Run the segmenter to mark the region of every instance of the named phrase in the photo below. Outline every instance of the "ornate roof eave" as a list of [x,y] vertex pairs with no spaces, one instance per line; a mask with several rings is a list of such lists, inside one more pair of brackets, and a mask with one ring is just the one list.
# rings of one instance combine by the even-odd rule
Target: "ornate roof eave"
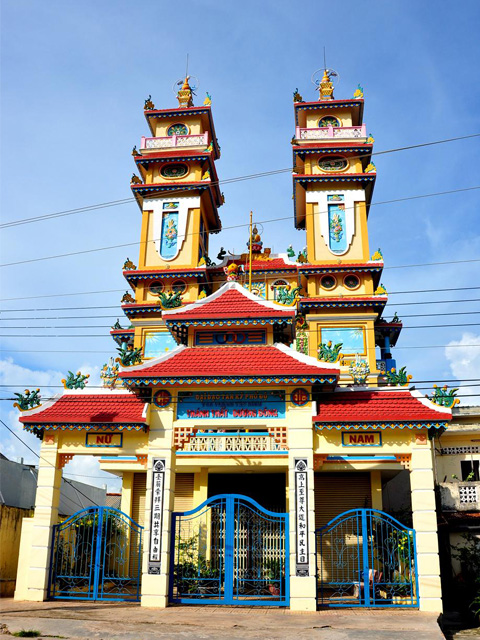
[[365,158],[369,158],[373,150],[373,144],[364,144],[360,145],[356,143],[348,147],[348,143],[343,142],[341,143],[330,143],[326,144],[306,142],[305,145],[294,145],[292,149],[294,157],[297,155],[304,155],[322,153],[343,153],[347,154],[352,152],[365,154]]
[[153,281],[174,278],[195,278],[203,280],[206,280],[207,275],[207,271],[206,267],[199,267],[197,268],[181,270],[183,269],[165,269],[142,271],[144,270],[124,270],[123,275],[129,284],[134,288],[132,284],[143,280],[149,280]]
[[371,273],[373,281],[375,287],[378,286],[384,266],[384,261],[373,261],[366,263],[348,263],[323,264],[319,265],[301,264],[298,265],[298,273],[307,276],[309,275],[335,273],[352,273],[356,272]]
[[299,302],[300,308],[331,308],[354,307],[384,307],[388,301],[388,296],[382,296],[372,296],[344,298],[322,297],[324,298],[301,298]]
[[205,115],[208,119],[211,136],[214,146],[216,155],[216,159],[220,159],[220,150],[217,141],[211,108],[209,105],[201,105],[203,106],[157,110],[148,110],[144,111],[144,114],[153,137],[156,134],[152,125],[152,119],[157,119],[173,117],[180,117],[195,115]]
[[388,322],[380,319],[375,323],[374,328],[376,337],[381,336],[383,337],[388,336],[390,341],[390,346],[393,347],[396,345],[398,339],[403,328],[403,322]]
[[307,110],[315,110],[341,108],[349,108],[353,107],[358,109],[359,124],[363,122],[364,99],[334,100],[323,101],[303,102],[294,103],[295,123],[298,127],[298,115],[300,111]]
[[315,376],[303,376],[297,375],[275,376],[230,376],[224,377],[220,376],[214,377],[207,376],[197,377],[182,377],[178,376],[170,377],[157,377],[122,378],[125,385],[133,391],[132,387],[140,386],[145,387],[189,385],[226,385],[239,386],[257,384],[318,384],[336,384],[337,376],[333,374],[330,376],[321,375]]
[[287,317],[283,316],[262,318],[263,317],[229,318],[195,319],[180,320],[182,319],[170,320],[165,315],[164,319],[166,326],[173,328],[183,326],[238,326],[261,325],[272,325],[279,324],[292,325],[294,322],[294,317]]
[[[316,421],[313,417],[313,423],[316,430],[364,430],[368,429],[372,430],[399,429],[401,430],[406,429],[428,429],[432,428],[439,429],[444,429],[448,427],[448,422],[416,421],[400,421],[382,422],[378,421],[364,422],[343,422],[327,423]],[[341,407],[338,412],[341,413]]]
[[32,433],[42,440],[44,431],[87,431],[94,432],[106,430],[122,432],[123,431],[141,431],[148,432],[149,426],[145,423],[112,423],[108,422],[94,423],[81,422],[77,423],[61,422],[56,421],[55,423],[28,423],[23,426],[24,430]]
[[161,314],[163,310],[160,304],[154,302],[150,303],[132,303],[122,304],[121,307],[123,311],[127,317],[133,316],[144,313],[150,313]]
[[[171,191],[175,192],[192,191],[208,192],[214,214],[216,227],[211,229],[208,233],[219,233],[221,230],[221,222],[218,213],[218,208],[223,202],[218,184],[213,184],[209,181],[201,181],[199,182],[181,182],[165,184],[131,184],[132,193],[136,199],[140,209],[143,210],[143,202],[145,198],[153,197],[157,194],[167,193]],[[217,197],[215,201],[213,195],[213,190]]]

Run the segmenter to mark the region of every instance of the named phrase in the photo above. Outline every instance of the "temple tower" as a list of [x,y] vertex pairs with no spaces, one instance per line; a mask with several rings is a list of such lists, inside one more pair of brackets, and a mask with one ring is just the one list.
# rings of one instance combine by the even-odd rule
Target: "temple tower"
[[307,296],[300,300],[299,309],[306,317],[310,329],[309,354],[315,356],[317,344],[342,344],[340,363],[344,380],[352,381],[347,369],[353,362],[365,361],[370,371],[367,383],[376,384],[378,376],[375,351],[375,325],[387,300],[386,291],[378,285],[384,262],[381,253],[377,252],[370,258],[367,223],[368,211],[375,182],[376,170],[371,158],[374,139],[368,135],[363,119],[363,90],[359,87],[352,99],[338,100],[333,96],[335,72],[325,68],[316,84],[319,93],[318,100],[305,103],[297,90],[294,95],[295,134],[292,140],[293,154],[293,190],[295,223],[296,229],[306,229],[307,262],[298,267]]

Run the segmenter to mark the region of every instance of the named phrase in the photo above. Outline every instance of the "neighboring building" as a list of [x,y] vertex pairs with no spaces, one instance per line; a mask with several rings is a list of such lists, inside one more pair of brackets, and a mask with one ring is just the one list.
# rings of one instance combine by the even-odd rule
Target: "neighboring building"
[[[29,518],[33,517],[37,489],[38,471],[35,466],[11,461],[0,453],[0,597],[10,597],[14,594],[18,562],[22,518]],[[105,490],[75,481],[63,482],[60,489],[59,504],[59,517],[63,519],[87,507],[105,504]]]
[[[15,598],[140,599],[144,606],[163,607],[172,602],[288,606],[293,610],[315,610],[317,605],[418,607],[427,611],[442,611],[431,434],[443,430],[451,419],[452,398],[437,391],[434,403],[407,386],[409,378],[404,371],[394,372],[391,352],[403,325],[396,316],[390,323],[381,317],[388,295],[380,280],[384,263],[380,250],[370,256],[367,219],[376,173],[371,157],[373,142],[363,122],[363,93],[358,89],[352,99],[334,100],[332,75],[327,69],[318,81],[319,99],[309,103],[294,95],[294,225],[305,232],[306,251],[271,254],[256,227],[250,230],[245,254],[230,256],[222,250],[215,265],[209,257],[209,236],[222,228],[218,211],[223,202],[214,165],[220,154],[208,96],[204,106],[194,107],[188,77],[178,92],[179,107],[159,110],[147,99],[144,112],[152,134],[132,153],[141,177],[132,176],[132,189],[142,213],[141,247],[138,267],[127,259],[123,273],[132,291],[122,297],[122,307],[132,326],[124,330],[117,322],[111,333],[120,348],[120,365],[112,361],[103,367],[104,389],[88,391],[80,374],[68,380],[64,394],[41,405],[28,394],[21,402],[23,427],[42,438],[39,480],[45,489],[37,499],[34,519],[23,521],[21,558],[26,570]],[[98,455],[102,468],[122,476],[121,512],[90,511],[50,533],[57,520],[61,469],[75,455]],[[382,486],[406,468],[410,477],[413,530],[382,512]]]
[[462,575],[470,571],[471,567],[462,567],[458,554],[460,548],[476,540],[480,552],[480,406],[474,406],[453,408],[452,421],[447,430],[435,441],[436,475],[438,484],[441,509],[439,516],[439,536],[445,562],[445,584],[452,584],[450,577],[466,577]]

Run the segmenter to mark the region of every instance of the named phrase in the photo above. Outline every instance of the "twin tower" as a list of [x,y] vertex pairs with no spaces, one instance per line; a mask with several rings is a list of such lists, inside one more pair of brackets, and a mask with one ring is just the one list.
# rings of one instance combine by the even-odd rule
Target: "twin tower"
[[[186,77],[177,95],[178,108],[157,109],[149,97],[145,102],[145,116],[151,133],[132,153],[137,170],[132,177],[131,187],[142,213],[141,245],[138,266],[127,260],[123,273],[133,291],[122,298],[122,308],[132,324],[129,329],[113,328],[112,335],[118,343],[141,349],[144,359],[155,357],[172,348],[174,343],[162,320],[162,310],[178,307],[214,293],[225,281],[231,264],[239,266],[240,283],[248,287],[250,271],[252,291],[264,299],[298,308],[296,333],[291,335],[291,342],[303,353],[317,357],[319,344],[324,358],[341,362],[341,383],[351,383],[356,370],[359,378],[354,381],[377,386],[384,381],[384,375],[394,363],[389,352],[401,330],[401,322],[386,322],[380,318],[388,296],[380,283],[384,259],[379,251],[370,256],[367,221],[376,175],[371,158],[374,141],[363,122],[363,92],[359,86],[352,99],[340,100],[333,97],[333,72],[323,69],[317,82],[318,100],[306,103],[296,90],[294,94],[295,133],[292,139],[294,226],[306,232],[306,250],[297,255],[290,247],[285,254],[273,254],[265,247],[256,229],[252,244],[252,255],[224,256],[215,265],[209,252],[210,235],[221,230],[219,209],[224,202],[214,163],[220,158],[209,94],[201,106],[193,106],[190,78]],[[377,358],[376,346],[381,348]]]

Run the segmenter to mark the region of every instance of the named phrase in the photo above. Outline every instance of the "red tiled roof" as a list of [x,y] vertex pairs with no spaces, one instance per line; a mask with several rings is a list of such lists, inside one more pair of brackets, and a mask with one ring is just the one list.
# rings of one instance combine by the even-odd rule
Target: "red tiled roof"
[[167,322],[176,320],[229,318],[233,319],[246,318],[293,318],[296,312],[295,308],[284,307],[268,302],[249,292],[239,284],[232,282],[224,285],[216,292],[210,296],[177,310],[163,312],[163,317]]
[[336,366],[328,367],[313,358],[300,354],[282,345],[263,346],[203,347],[178,347],[167,355],[161,357],[161,361],[149,363],[125,369],[120,373],[120,378],[162,378],[179,377],[183,378],[206,377],[246,377],[303,376],[321,377],[326,376],[339,376],[339,370]]
[[73,394],[68,393],[61,396],[51,403],[45,404],[45,408],[40,407],[31,411],[23,413],[18,420],[24,424],[63,423],[115,423],[119,424],[146,423],[146,418],[142,415],[144,411],[144,402],[131,393],[116,393],[94,394],[83,393]]
[[397,391],[384,390],[380,391],[345,391],[327,395],[318,401],[318,414],[312,419],[316,423],[333,423],[392,422],[433,421],[437,422],[451,420],[451,411],[437,407],[415,391]]

